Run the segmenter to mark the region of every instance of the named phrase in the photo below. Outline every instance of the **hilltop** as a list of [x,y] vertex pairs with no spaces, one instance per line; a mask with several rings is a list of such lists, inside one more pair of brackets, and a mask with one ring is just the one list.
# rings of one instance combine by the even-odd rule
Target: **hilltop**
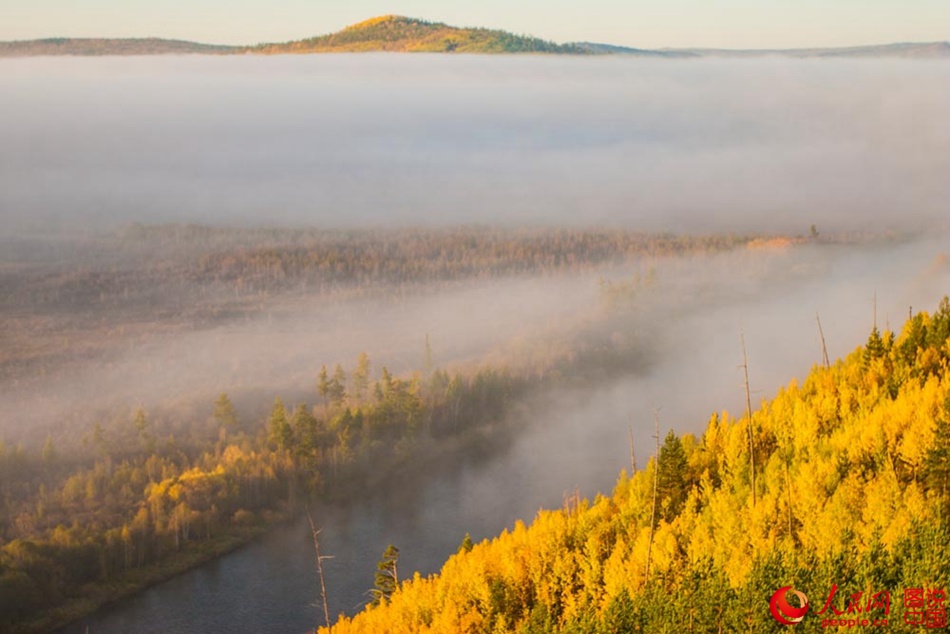
[[622,56],[667,58],[741,57],[745,58],[775,56],[801,58],[865,58],[888,57],[911,58],[950,58],[950,42],[904,43],[838,48],[780,49],[759,49],[753,50],[690,48],[646,49],[592,42],[557,43],[526,35],[517,35],[507,31],[483,28],[464,28],[402,16],[385,15],[354,24],[338,32],[287,42],[266,43],[250,46],[228,46],[158,38],[51,38],[0,43],[0,57],[77,55],[82,56],[185,54],[294,54],[372,52],[412,52],[490,54],[515,54],[519,53]]
[[589,52],[572,44],[563,45],[524,35],[516,35],[506,31],[481,28],[459,28],[440,23],[393,15],[388,15],[370,19],[348,27],[339,32],[286,43],[263,44],[249,49],[254,52],[268,53],[367,52],[383,51],[394,52],[491,53],[537,53],[584,54]]

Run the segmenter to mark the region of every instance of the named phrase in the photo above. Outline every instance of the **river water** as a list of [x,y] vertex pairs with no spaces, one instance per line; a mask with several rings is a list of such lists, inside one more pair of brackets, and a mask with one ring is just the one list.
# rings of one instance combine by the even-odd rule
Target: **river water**
[[[906,227],[947,218],[947,65],[892,62],[719,61],[693,64],[623,60],[418,56],[289,56],[280,59],[198,58],[3,61],[0,72],[11,90],[0,106],[9,157],[0,173],[0,235],[69,227],[109,229],[135,221],[341,226],[483,223],[526,224],[603,224],[672,231],[803,232],[813,222],[822,230]],[[821,360],[814,314],[819,311],[832,358],[847,353],[868,336],[876,294],[879,320],[901,320],[909,307],[930,309],[950,288],[944,242],[833,257],[818,268],[811,260],[786,262],[792,278],[757,275],[755,262],[724,269],[718,282],[683,287],[685,295],[707,294],[653,317],[653,362],[643,374],[608,378],[593,389],[540,396],[527,417],[511,422],[519,431],[487,459],[466,458],[421,480],[400,481],[343,505],[315,509],[324,555],[331,613],[354,613],[366,600],[376,563],[389,542],[401,549],[400,574],[435,572],[468,532],[478,541],[546,508],[560,506],[566,493],[608,493],[620,470],[629,466],[628,428],[632,425],[641,467],[651,451],[653,410],[659,407],[662,428],[699,432],[715,409],[743,410],[739,330],[745,335],[755,402]],[[127,599],[63,630],[69,634],[307,632],[322,621],[309,527],[305,521],[282,527],[246,547]],[[390,323],[378,329],[388,336],[401,330]]]
[[[320,529],[321,554],[331,556],[324,565],[331,614],[354,613],[367,601],[378,559],[389,542],[400,548],[399,576],[437,571],[445,559],[457,549],[467,531],[476,540],[495,535],[518,518],[529,520],[540,507],[555,506],[582,481],[585,491],[608,490],[628,459],[625,415],[618,411],[603,428],[590,434],[568,420],[556,421],[541,437],[528,433],[487,460],[467,460],[437,474],[388,483],[385,488],[343,505],[320,505],[311,514]],[[168,634],[192,632],[307,632],[323,622],[309,521],[304,517],[233,553],[170,580],[62,630],[66,634],[105,633],[151,632]],[[559,454],[563,446],[572,446],[577,460],[565,461]],[[600,399],[623,390],[619,384],[599,395]],[[615,426],[616,443],[604,437]]]
[[[795,377],[801,378],[821,357],[814,312],[820,311],[831,358],[843,356],[867,339],[876,292],[879,321],[901,320],[909,305],[932,308],[940,293],[950,288],[950,270],[933,268],[935,254],[946,252],[950,244],[939,240],[884,249],[843,251],[812,272],[766,291],[754,286],[736,301],[701,305],[668,314],[650,338],[660,353],[643,372],[606,380],[589,389],[565,389],[535,397],[510,424],[516,433],[485,456],[459,458],[454,465],[407,479],[391,479],[386,486],[342,504],[316,507],[312,516],[319,527],[322,554],[334,557],[324,564],[331,615],[356,613],[366,601],[377,562],[389,542],[400,548],[399,577],[436,572],[469,532],[476,541],[496,535],[519,519],[530,521],[539,508],[559,507],[574,490],[586,496],[609,493],[621,469],[630,467],[628,431],[632,426],[641,469],[650,455],[653,411],[658,408],[662,431],[701,432],[713,411],[743,411],[739,327],[744,331],[755,403]],[[305,632],[322,623],[313,546],[306,517],[224,557],[161,584],[62,630],[66,634],[101,634],[214,632],[218,633]],[[815,254],[806,252],[793,266],[816,259]]]

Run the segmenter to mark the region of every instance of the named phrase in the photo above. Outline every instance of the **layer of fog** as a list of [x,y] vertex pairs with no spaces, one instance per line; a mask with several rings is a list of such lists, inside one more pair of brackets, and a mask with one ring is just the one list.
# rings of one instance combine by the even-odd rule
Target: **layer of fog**
[[683,62],[631,59],[377,55],[316,56],[63,59],[0,59],[4,97],[0,105],[0,235],[50,229],[97,229],[130,223],[163,221],[340,226],[471,222],[609,224],[680,230],[801,230],[816,222],[824,228],[914,227],[944,217],[950,192],[950,64],[923,61],[715,60]]
[[[950,187],[950,66],[939,62],[774,60],[678,62],[634,60],[369,55],[265,58],[57,59],[0,60],[0,238],[52,229],[94,231],[135,222],[207,222],[219,224],[337,226],[480,223],[537,224],[608,224],[682,231],[804,231],[814,222],[822,229],[915,229],[946,221]],[[806,247],[784,252],[752,252],[658,264],[658,285],[630,313],[627,325],[650,363],[638,374],[605,377],[593,390],[566,389],[539,397],[515,440],[488,463],[463,466],[453,479],[405,490],[421,499],[371,511],[373,540],[352,546],[374,559],[388,541],[403,546],[407,568],[435,569],[465,531],[482,538],[542,507],[558,506],[565,491],[606,492],[628,462],[627,427],[632,424],[641,465],[649,453],[653,408],[660,408],[662,428],[698,432],[713,411],[744,409],[738,331],[745,332],[755,402],[821,360],[814,313],[820,313],[832,359],[846,353],[867,338],[877,293],[879,324],[899,324],[910,307],[931,309],[950,288],[944,238],[895,247]],[[193,401],[207,404],[220,391],[266,393],[266,398],[238,406],[265,408],[275,393],[313,401],[316,372],[323,363],[352,363],[362,350],[399,373],[422,369],[427,333],[438,366],[518,359],[581,336],[609,336],[618,323],[602,316],[595,274],[561,278],[513,279],[406,298],[400,303],[349,302],[331,305],[299,299],[255,320],[134,342],[121,358],[89,362],[80,372],[43,377],[41,385],[0,385],[0,428],[38,435],[99,411]]]
[[[642,330],[654,361],[643,371],[607,378],[590,388],[566,388],[537,396],[510,421],[521,430],[487,456],[458,456],[458,466],[436,477],[392,478],[389,485],[343,505],[315,508],[323,553],[334,556],[325,563],[331,613],[354,613],[366,600],[376,562],[388,543],[400,547],[400,576],[437,571],[467,533],[477,540],[495,535],[518,519],[530,520],[539,508],[557,508],[575,489],[586,496],[610,492],[621,469],[629,468],[628,428],[633,427],[639,467],[643,469],[652,451],[652,414],[658,407],[661,430],[700,433],[712,413],[726,409],[739,416],[745,407],[739,334],[745,333],[754,406],[795,377],[801,379],[822,357],[815,315],[820,314],[831,360],[846,355],[866,340],[874,319],[875,295],[879,325],[897,327],[909,309],[930,309],[950,287],[950,239],[942,238],[877,248],[816,246],[777,252],[742,252],[707,258],[657,262],[658,283],[625,318],[629,328]],[[193,630],[248,632],[270,630],[303,631],[322,619],[314,601],[319,591],[313,568],[310,527],[305,519],[227,557],[121,603],[89,623],[98,632],[185,632]],[[559,316],[569,321],[586,312],[580,307],[591,299],[579,277],[575,286],[551,303],[571,307]],[[540,280],[532,281],[539,290],[518,310],[502,307],[501,314],[514,315],[551,292]],[[514,282],[494,288],[522,292],[526,287]],[[524,328],[530,330],[530,312],[524,312]],[[66,631],[80,633],[86,622]]]
[[[659,309],[644,308],[655,360],[647,371],[606,380],[596,389],[566,390],[542,395],[518,422],[526,427],[510,444],[484,461],[463,461],[456,472],[424,484],[398,482],[377,500],[365,501],[354,509],[333,509],[323,512],[326,545],[337,557],[326,570],[335,580],[337,609],[351,611],[364,600],[365,578],[349,570],[370,570],[387,543],[400,544],[403,571],[436,572],[467,532],[476,540],[495,536],[518,519],[530,521],[540,508],[557,508],[575,491],[586,497],[610,493],[622,469],[630,470],[629,428],[633,430],[638,466],[643,469],[654,450],[653,413],[657,409],[662,436],[669,430],[701,434],[713,412],[741,416],[745,409],[740,332],[745,338],[754,408],[792,380],[800,382],[823,358],[815,314],[819,314],[832,363],[865,342],[874,322],[876,302],[878,326],[898,328],[910,309],[932,311],[939,299],[950,290],[949,239],[945,237],[883,249],[858,249],[830,254],[810,249],[798,254],[772,254],[763,259],[722,258],[723,267],[703,265],[692,269],[693,278],[673,280],[682,292],[713,286],[700,303],[682,295]],[[304,550],[307,535],[301,532],[297,547]],[[714,301],[720,293],[732,293],[726,301]],[[749,272],[748,267],[762,266],[758,272]]]
[[52,429],[62,430],[75,422],[87,428],[97,416],[109,420],[117,414],[128,415],[137,407],[175,409],[186,424],[201,422],[210,411],[210,403],[222,391],[237,399],[247,416],[261,414],[278,394],[291,401],[317,403],[316,383],[320,366],[327,365],[331,374],[337,362],[351,372],[361,351],[370,355],[375,380],[383,366],[400,377],[425,369],[427,336],[433,364],[438,367],[459,367],[481,360],[488,352],[510,340],[530,339],[542,331],[553,331],[570,324],[598,302],[596,277],[585,276],[538,279],[511,279],[489,284],[472,283],[454,291],[419,293],[397,300],[358,299],[334,302],[303,297],[291,301],[286,297],[269,300],[273,306],[260,316],[218,326],[171,335],[159,334],[127,338],[128,351],[118,357],[90,360],[71,370],[0,386],[0,430],[14,437],[28,433],[34,440]]
[[[866,337],[872,321],[874,293],[878,293],[880,324],[900,323],[910,306],[931,309],[948,289],[946,257],[950,245],[937,239],[892,245],[803,245],[777,250],[742,249],[721,255],[658,259],[589,273],[470,282],[452,290],[420,291],[392,299],[357,299],[333,302],[303,296],[275,298],[264,313],[212,327],[125,337],[126,351],[0,385],[0,430],[8,440],[40,442],[51,431],[77,438],[96,420],[131,420],[133,409],[142,407],[173,428],[207,422],[213,399],[224,390],[234,397],[247,421],[262,419],[276,394],[291,402],[319,402],[315,387],[320,366],[340,364],[351,371],[360,352],[369,353],[376,377],[383,365],[402,377],[426,369],[426,338],[434,366],[462,370],[483,365],[512,366],[519,372],[549,367],[553,359],[569,357],[579,345],[601,349],[622,343],[637,373],[622,399],[609,390],[592,401],[617,401],[614,413],[629,423],[661,406],[672,428],[697,430],[711,412],[721,408],[737,410],[738,331],[746,329],[754,387],[766,395],[819,359],[815,313],[821,312],[832,358],[844,354]],[[613,419],[586,409],[583,393],[577,405],[556,400],[555,419],[563,420],[573,448],[601,447],[595,423]],[[622,282],[653,267],[657,283],[612,311],[606,308],[599,282],[602,278]],[[549,418],[542,400],[530,418],[551,441]],[[621,377],[588,366],[576,369],[608,384]],[[649,433],[637,443],[647,446]]]

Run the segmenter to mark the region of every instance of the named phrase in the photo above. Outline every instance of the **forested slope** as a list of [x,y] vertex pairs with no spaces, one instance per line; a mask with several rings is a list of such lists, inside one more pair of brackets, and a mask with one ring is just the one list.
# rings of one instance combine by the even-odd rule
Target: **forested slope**
[[[379,606],[340,621],[330,630],[335,634],[394,632],[695,632],[778,631],[783,628],[770,614],[770,598],[788,585],[808,596],[809,612],[794,631],[821,631],[823,619],[889,620],[887,631],[945,630],[945,591],[950,585],[950,494],[950,305],[945,298],[935,315],[916,314],[897,336],[872,330],[868,343],[831,367],[816,367],[801,384],[792,382],[751,416],[713,415],[702,437],[667,435],[659,454],[659,474],[654,461],[631,477],[623,473],[612,496],[568,503],[565,509],[541,512],[529,527],[520,522],[493,540],[462,547],[437,576],[410,579]],[[657,489],[655,529],[651,531],[655,474]]]
[[505,31],[480,28],[459,28],[440,23],[392,15],[384,15],[355,24],[335,33],[287,43],[263,44],[248,50],[258,53],[372,52],[377,51],[402,52],[481,53],[533,53],[590,54],[589,50],[569,44],[559,44],[524,35],[516,35]]
[[[431,465],[460,445],[472,451],[489,442],[481,437],[503,435],[498,426],[510,404],[532,384],[503,370],[483,369],[467,376],[435,370],[427,380],[395,378],[384,366],[380,380],[371,382],[369,357],[363,354],[350,375],[339,365],[332,374],[321,370],[316,391],[322,405],[287,406],[277,397],[266,421],[243,420],[225,393],[215,401],[210,426],[184,437],[163,436],[142,409],[131,420],[116,426],[93,425],[77,455],[90,449],[96,457],[93,464],[58,448],[52,435],[38,454],[0,443],[0,632],[44,632],[233,548],[301,510],[312,497],[334,498],[368,490],[385,478],[413,472],[412,460]],[[219,439],[209,447],[201,432],[214,432]]]

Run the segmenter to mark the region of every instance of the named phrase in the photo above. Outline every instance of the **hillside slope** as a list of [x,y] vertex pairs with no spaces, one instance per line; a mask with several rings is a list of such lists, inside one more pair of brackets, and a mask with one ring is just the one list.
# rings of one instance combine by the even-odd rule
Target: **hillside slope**
[[950,57],[950,42],[928,42],[926,43],[901,43],[848,47],[833,47],[794,49],[707,49],[703,48],[687,49],[663,49],[668,53],[676,53],[682,56],[703,57],[753,58],[768,57],[813,58],[891,58],[914,59],[937,59]]
[[0,42],[0,57],[41,56],[61,56],[65,55],[82,56],[125,55],[196,54],[225,54],[237,51],[238,47],[204,44],[187,41],[155,38],[49,38],[45,39],[7,42]]
[[[570,503],[564,510],[541,512],[530,526],[519,523],[495,539],[460,549],[436,577],[414,578],[395,591],[390,600],[351,619],[343,618],[330,631],[335,634],[394,632],[685,632],[783,631],[770,614],[770,600],[785,585],[805,593],[810,608],[795,632],[821,632],[823,618],[889,619],[889,631],[922,631],[914,622],[939,627],[939,612],[905,603],[905,591],[950,590],[950,494],[950,305],[945,298],[935,315],[917,314],[897,337],[873,330],[867,344],[830,368],[815,368],[800,386],[794,381],[753,414],[751,432],[748,417],[713,416],[701,438],[668,434],[660,452],[656,528],[650,541],[655,462],[629,478],[623,474],[612,496]],[[755,464],[755,496],[750,475],[750,434]]]
[[587,51],[572,45],[561,45],[532,37],[515,35],[505,31],[480,28],[461,28],[399,16],[388,15],[375,18],[350,26],[336,33],[285,43],[265,44],[249,49],[254,52],[269,53],[362,52],[378,51],[403,52],[508,53],[560,53],[583,54]]

